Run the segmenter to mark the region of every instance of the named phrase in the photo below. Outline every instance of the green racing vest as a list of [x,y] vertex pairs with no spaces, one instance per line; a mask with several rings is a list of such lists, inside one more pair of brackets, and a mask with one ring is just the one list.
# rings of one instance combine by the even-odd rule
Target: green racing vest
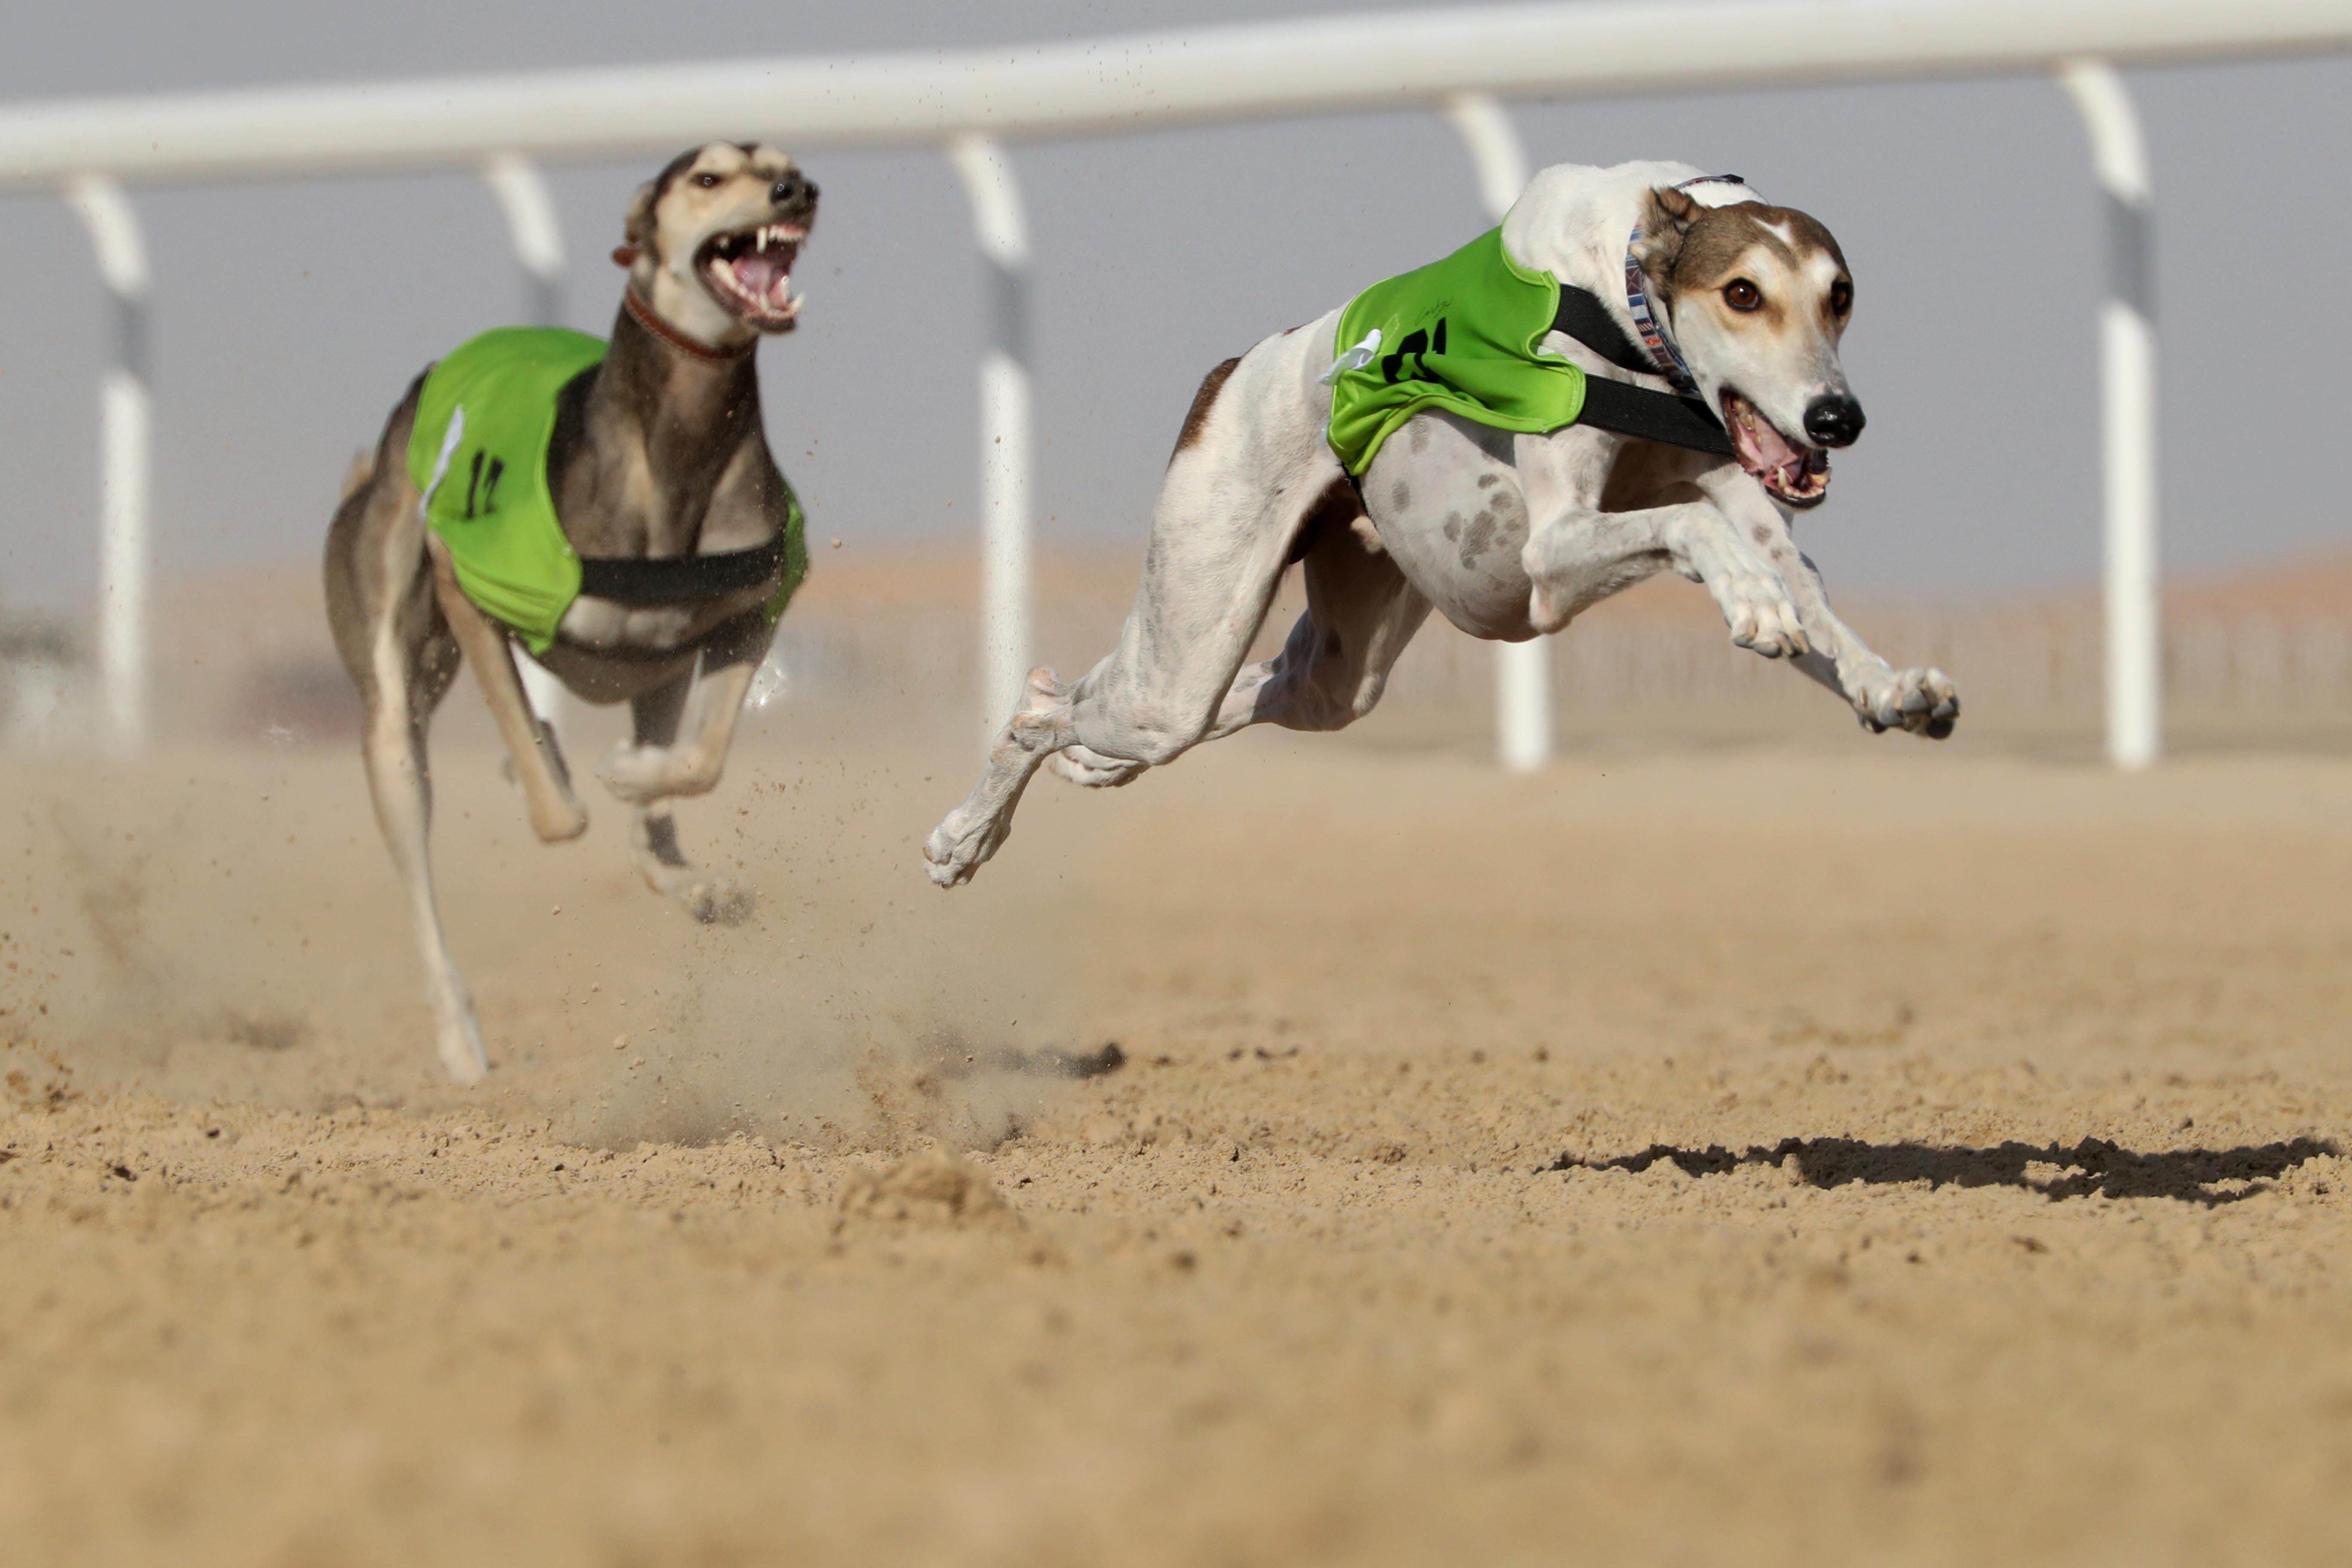
[[[606,356],[605,341],[561,328],[503,328],[481,333],[437,362],[426,374],[406,456],[409,473],[420,492],[426,525],[446,543],[459,585],[478,608],[514,630],[534,655],[551,647],[561,618],[582,592],[583,564],[561,528],[546,469],[561,389]],[[778,618],[808,569],[803,514],[788,484],[782,580],[766,605],[771,622]]]
[[1359,294],[1342,311],[1338,328],[1328,440],[1349,476],[1361,477],[1389,436],[1425,406],[1445,407],[1478,424],[1516,432],[1541,433],[1576,423],[1584,408],[1586,377],[1579,366],[1539,350],[1558,314],[1560,285],[1551,272],[1524,268],[1507,250],[1498,226],[1439,261],[1374,285]]

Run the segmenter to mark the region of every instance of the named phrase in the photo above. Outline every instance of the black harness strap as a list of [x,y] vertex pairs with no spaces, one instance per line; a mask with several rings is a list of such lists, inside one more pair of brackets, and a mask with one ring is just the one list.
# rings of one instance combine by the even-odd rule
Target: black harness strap
[[766,543],[748,550],[669,558],[582,558],[582,595],[637,606],[670,605],[705,600],[773,583],[782,575],[786,542],[781,533]]
[[1618,324],[1595,293],[1562,283],[1552,329],[1575,339],[1619,367],[1640,374],[1657,375],[1658,368]]
[[1721,425],[1701,402],[1588,375],[1579,424],[1724,457],[1734,456],[1733,445]]
[[[1719,456],[1734,456],[1733,445],[1717,416],[1700,401],[1588,375],[1580,424]],[[1640,374],[1656,375],[1657,368],[1630,339],[1594,293],[1563,283],[1553,329],[1573,338],[1615,365]]]

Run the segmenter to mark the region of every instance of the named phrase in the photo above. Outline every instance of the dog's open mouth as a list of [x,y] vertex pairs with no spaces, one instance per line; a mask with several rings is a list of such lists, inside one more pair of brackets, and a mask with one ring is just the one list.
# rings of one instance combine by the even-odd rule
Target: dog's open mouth
[[1730,435],[1738,462],[1782,504],[1799,509],[1815,506],[1825,499],[1830,479],[1828,451],[1791,442],[1744,396],[1727,387],[1720,394],[1724,423]]
[[791,289],[791,269],[808,231],[798,226],[776,224],[760,226],[715,237],[701,247],[697,268],[715,299],[732,314],[762,331],[780,331],[792,328],[803,301]]

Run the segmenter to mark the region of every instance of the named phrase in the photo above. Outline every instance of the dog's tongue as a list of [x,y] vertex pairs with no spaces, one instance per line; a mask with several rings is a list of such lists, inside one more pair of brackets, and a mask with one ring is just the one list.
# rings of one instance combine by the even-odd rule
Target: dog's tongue
[[1785,439],[1772,424],[1748,406],[1740,405],[1738,410],[1736,437],[1758,469],[1783,468],[1793,462],[1801,467],[1803,458],[1801,451]]
[[790,266],[782,258],[761,251],[751,251],[735,259],[732,266],[736,281],[747,293],[768,303],[771,307],[780,309],[788,301],[790,291]]

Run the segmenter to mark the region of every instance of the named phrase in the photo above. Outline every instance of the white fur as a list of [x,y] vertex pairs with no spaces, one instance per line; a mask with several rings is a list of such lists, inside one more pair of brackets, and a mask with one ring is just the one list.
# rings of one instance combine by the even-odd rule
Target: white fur
[[[1334,359],[1338,311],[1259,343],[1234,367],[1194,440],[1172,459],[1158,500],[1144,577],[1118,648],[1067,688],[1045,668],[1032,674],[1028,699],[1001,731],[973,793],[939,825],[924,846],[930,878],[943,888],[965,881],[1001,847],[1027,782],[1048,759],[1074,783],[1119,785],[1198,743],[1261,721],[1303,730],[1339,729],[1372,710],[1395,659],[1433,607],[1475,636],[1513,641],[1560,628],[1588,605],[1664,568],[1699,583],[1713,595],[1737,645],[1784,658],[1849,701],[1865,726],[1943,733],[1958,708],[1949,681],[1935,669],[1894,670],[1832,613],[1818,574],[1791,541],[1789,514],[1738,463],[1577,425],[1545,436],[1513,436],[1428,410],[1391,436],[1359,484],[1370,521],[1300,534],[1343,473],[1323,437],[1331,395],[1320,381]],[[1632,336],[1623,291],[1626,244],[1649,190],[1688,183],[1705,172],[1680,163],[1640,163],[1602,169],[1561,164],[1538,173],[1503,226],[1506,247],[1522,262],[1595,292]],[[1710,405],[1732,384],[1784,430],[1799,427],[1806,401],[1824,387],[1844,388],[1833,336],[1794,331],[1775,344],[1744,341],[1690,309],[1671,325]],[[1308,606],[1278,658],[1242,668],[1288,561],[1301,545]],[[1557,333],[1546,342],[1599,375],[1664,390],[1664,378],[1629,374]],[[1604,512],[1601,492],[1626,462],[1625,472],[1654,502]],[[1710,181],[1689,194],[1710,207],[1755,198],[1744,186]]]

